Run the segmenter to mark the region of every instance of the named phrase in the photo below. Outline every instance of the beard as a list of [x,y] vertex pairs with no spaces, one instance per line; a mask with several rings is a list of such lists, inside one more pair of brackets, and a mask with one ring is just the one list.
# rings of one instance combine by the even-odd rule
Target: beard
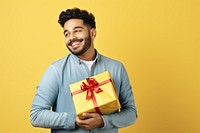
[[[67,44],[67,46],[68,50],[75,55],[79,56],[85,53],[91,46],[91,41],[90,32],[89,34],[85,39],[84,38],[85,42],[83,46],[80,50],[76,51],[74,51],[71,49],[70,48]],[[83,40],[81,39],[74,39],[77,40]]]

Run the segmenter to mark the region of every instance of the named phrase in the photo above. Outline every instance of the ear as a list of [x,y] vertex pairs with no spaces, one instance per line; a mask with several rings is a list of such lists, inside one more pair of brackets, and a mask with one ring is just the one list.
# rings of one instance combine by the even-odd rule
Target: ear
[[96,29],[94,28],[93,27],[90,31],[91,40],[92,38],[93,40],[96,36]]

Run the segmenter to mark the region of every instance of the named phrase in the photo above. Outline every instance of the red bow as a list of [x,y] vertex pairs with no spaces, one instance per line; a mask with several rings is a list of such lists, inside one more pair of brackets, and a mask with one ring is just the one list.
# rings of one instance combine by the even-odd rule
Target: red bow
[[94,96],[94,92],[98,93],[103,91],[103,90],[99,88],[99,83],[93,78],[87,78],[86,80],[88,84],[88,85],[84,82],[82,82],[81,89],[83,91],[87,90],[86,99],[88,100],[92,98],[93,100]]

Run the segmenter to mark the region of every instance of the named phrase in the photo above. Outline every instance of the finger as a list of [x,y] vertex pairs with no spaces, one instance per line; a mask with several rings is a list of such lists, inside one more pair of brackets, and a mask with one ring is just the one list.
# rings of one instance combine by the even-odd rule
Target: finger
[[87,125],[89,124],[89,120],[88,119],[90,118],[86,119],[81,119],[77,117],[76,120],[77,125],[82,125],[80,126]]
[[93,118],[98,114],[96,113],[83,113],[82,116],[83,114],[84,118]]
[[78,122],[76,123],[78,126],[87,130],[91,130],[92,128],[90,124],[87,124],[89,123],[84,120],[82,121],[83,120],[79,121],[79,124]]

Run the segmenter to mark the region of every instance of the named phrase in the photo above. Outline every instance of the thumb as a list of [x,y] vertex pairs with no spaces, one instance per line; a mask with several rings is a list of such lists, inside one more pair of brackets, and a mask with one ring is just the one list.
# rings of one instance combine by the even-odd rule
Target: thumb
[[94,117],[93,113],[83,113],[82,115],[86,118],[90,118]]

